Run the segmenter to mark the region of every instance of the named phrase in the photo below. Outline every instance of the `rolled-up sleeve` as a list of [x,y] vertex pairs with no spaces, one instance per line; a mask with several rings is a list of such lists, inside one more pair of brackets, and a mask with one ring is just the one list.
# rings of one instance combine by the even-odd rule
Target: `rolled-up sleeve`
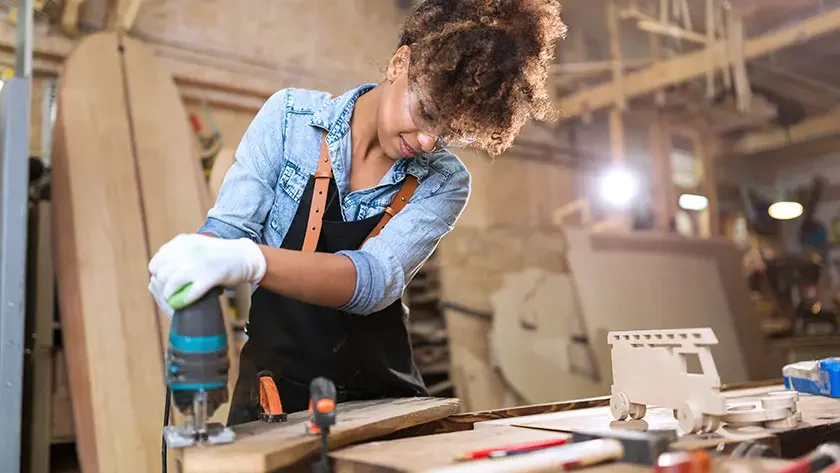
[[369,314],[385,308],[401,297],[406,286],[433,252],[442,238],[453,229],[467,203],[470,192],[470,175],[465,168],[447,177],[445,183],[437,193],[425,198],[412,198],[400,212],[394,216],[377,236],[369,240],[358,250],[338,252],[352,259],[356,269],[356,287],[351,300],[340,309],[353,314]]
[[281,166],[282,168],[287,88],[273,94],[261,108],[247,129],[235,153],[235,161],[226,174],[213,207],[209,210],[205,222],[198,232],[214,234],[219,237],[229,239],[246,237],[258,243],[263,243],[263,224],[274,200],[274,189]]

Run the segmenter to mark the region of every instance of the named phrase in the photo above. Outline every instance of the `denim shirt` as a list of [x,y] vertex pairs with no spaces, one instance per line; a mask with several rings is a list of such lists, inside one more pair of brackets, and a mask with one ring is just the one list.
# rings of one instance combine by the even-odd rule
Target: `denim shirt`
[[279,90],[266,101],[246,131],[235,153],[235,161],[226,175],[215,203],[199,232],[208,232],[222,238],[248,238],[260,244],[280,247],[294,217],[308,180],[316,169],[324,130],[344,221],[355,221],[383,212],[408,173],[418,178],[419,185],[407,204],[376,237],[369,239],[361,249],[337,252],[351,259],[356,269],[355,291],[350,301],[338,309],[355,314],[367,314],[383,309],[401,297],[406,286],[436,247],[442,237],[453,229],[465,206],[470,193],[470,175],[463,163],[454,155],[445,150],[396,161],[377,186],[349,193],[351,157],[350,121],[357,98],[373,88],[376,84],[364,84],[334,98],[327,92],[290,88]]

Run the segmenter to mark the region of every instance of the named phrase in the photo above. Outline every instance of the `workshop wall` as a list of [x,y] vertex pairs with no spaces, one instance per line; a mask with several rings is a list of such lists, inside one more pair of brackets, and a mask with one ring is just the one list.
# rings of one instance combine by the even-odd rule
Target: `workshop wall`
[[221,60],[239,61],[287,72],[305,79],[310,77],[339,79],[344,76],[355,79],[360,77],[373,78],[377,70],[385,65],[396,43],[399,27],[405,12],[398,10],[396,2],[377,0],[288,0],[280,2],[267,2],[260,0],[169,0],[146,3],[141,9],[132,34],[198,53],[208,53]]

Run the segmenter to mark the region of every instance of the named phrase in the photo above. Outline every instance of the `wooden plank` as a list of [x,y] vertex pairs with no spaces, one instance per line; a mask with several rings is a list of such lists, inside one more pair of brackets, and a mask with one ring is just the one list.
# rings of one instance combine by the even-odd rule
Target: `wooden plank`
[[[126,79],[125,86],[129,105],[128,109],[139,176],[148,254],[152,255],[165,243],[179,233],[192,233],[199,229],[211,204],[210,191],[203,174],[193,132],[189,124],[188,115],[172,77],[161,65],[151,46],[125,35],[120,35]],[[160,345],[165,351],[169,328],[168,318],[158,310],[158,319],[160,326]],[[213,422],[226,422],[229,406],[226,402],[209,418]],[[233,343],[228,343],[228,356],[237,367],[238,352]],[[229,342],[234,339],[230,319],[225,316],[225,325]],[[236,368],[229,375],[229,388],[231,391],[236,380]],[[229,308],[222,297],[223,312],[226,316]],[[175,421],[180,423],[181,417],[176,415]]]
[[161,425],[164,390],[162,357],[154,302],[148,291],[148,255],[138,188],[138,178],[132,157],[131,131],[128,123],[117,37],[110,34],[93,34],[85,37],[67,59],[59,82],[53,153],[54,241],[61,317],[72,396],[77,445],[82,469],[90,473],[121,471],[149,472],[159,470]]
[[[623,92],[627,100],[656,91],[664,87],[681,83],[705,73],[709,66],[706,61],[708,51],[701,50],[695,52],[685,53],[668,60],[661,61],[646,68],[625,75]],[[836,8],[786,27],[746,40],[744,47],[744,59],[748,61],[835,31],[840,30],[840,8]],[[619,103],[620,98],[612,81],[581,90],[560,100],[556,105],[566,118],[578,116],[598,110]],[[717,41],[709,46],[714,57],[713,67],[717,70],[728,66],[732,60],[726,53],[726,41]]]
[[[57,124],[55,200],[63,204],[56,210],[62,311],[81,460],[86,471],[116,471],[118,467],[147,471],[159,468],[164,396],[163,355],[169,320],[158,311],[148,291],[147,261],[155,250],[178,233],[197,231],[211,203],[184,107],[171,76],[160,65],[151,48],[138,41],[110,33],[100,33],[84,38],[68,59],[59,82],[59,116]],[[227,415],[227,403],[210,420],[223,421]],[[235,360],[234,344],[230,344],[230,355]],[[227,320],[228,336],[232,339],[231,326]]]
[[840,111],[832,111],[805,120],[788,128],[777,127],[768,131],[752,133],[745,136],[732,143],[725,151],[731,156],[742,155],[749,155],[769,151],[816,139],[840,134]]
[[[279,425],[254,422],[232,427],[238,437],[233,443],[205,448],[191,448],[170,452],[173,456],[177,454],[182,473],[267,473],[281,468],[295,465],[310,458],[319,452],[320,438],[305,433],[304,426],[307,416],[306,411],[289,414],[287,422]],[[382,400],[342,403],[337,406],[337,423],[331,430],[328,441],[330,450],[391,434],[399,430],[447,417],[458,411],[458,400],[439,398],[406,398],[393,400]]]
[[717,173],[717,154],[716,137],[705,126],[701,125],[696,133],[692,134],[692,138],[694,150],[702,168],[702,182],[701,187],[708,200],[706,212],[708,223],[709,234],[712,236],[721,236],[721,227],[719,207]]
[[[706,31],[705,44],[710,44],[714,43],[715,37],[715,12],[716,4],[715,0],[705,0],[705,15]],[[714,58],[712,52],[707,47],[706,52],[706,63],[708,68],[706,72],[706,97],[711,100],[715,97],[715,70],[713,66],[714,62]]]
[[552,403],[548,403],[463,413],[454,415],[435,421],[402,430],[389,437],[394,439],[399,438],[421,436],[442,433],[455,432],[474,429],[475,425],[481,422],[555,412],[563,412],[609,405],[609,396],[602,396],[593,398]]
[[142,0],[117,0],[112,3],[113,15],[109,23],[109,29],[113,30],[118,29],[124,32],[132,29],[139,11]]
[[567,437],[569,435],[550,431],[508,426],[494,429],[471,430],[381,442],[371,442],[338,450],[330,454],[335,473],[384,472],[418,473],[453,464],[457,455],[476,450],[511,445],[524,442],[540,441]]
[[[362,444],[330,453],[335,473],[423,473],[438,471],[445,467],[457,465],[470,471],[484,471],[488,465],[501,466],[499,460],[485,460],[462,463],[453,460],[459,454],[480,449],[499,447],[525,442],[549,440],[569,434],[547,430],[522,428],[513,426],[503,426],[494,428],[432,435],[422,437]],[[737,462],[754,472],[775,470],[788,462],[780,460],[727,458],[725,449],[720,459],[730,466]],[[587,473],[635,473],[650,472],[650,468],[640,465],[612,462],[586,468]],[[713,448],[722,443],[718,438],[715,443],[698,441],[694,445],[706,444],[706,448]],[[675,444],[674,448],[692,448],[691,443]],[[737,442],[732,442],[728,447],[733,449]],[[761,439],[770,441],[773,449],[773,439]],[[515,471],[528,471],[523,468]]]
[[623,84],[624,70],[621,47],[619,18],[617,13],[616,0],[608,0],[606,4],[605,15],[605,19],[607,26],[612,67],[613,83],[616,90],[616,94],[618,98],[617,107],[620,111],[624,111],[627,105],[623,91]]
[[[601,349],[596,351],[601,369],[610,369],[610,353],[605,343],[607,331],[658,328],[712,327],[721,343],[711,348],[723,383],[737,383],[766,378],[780,367],[763,351],[763,338],[754,330],[752,310],[746,283],[740,275],[739,251],[732,242],[723,238],[705,239],[658,233],[601,234],[569,227],[565,231],[569,247],[568,258],[579,295],[590,342]],[[637,294],[654,294],[648,298],[639,298]],[[635,304],[627,305],[626,300],[634,300]]]
[[52,204],[48,201],[39,201],[32,206],[34,229],[30,242],[34,243],[34,266],[32,299],[27,302],[31,304],[34,320],[34,338],[32,358],[32,392],[31,423],[32,427],[31,447],[29,460],[30,472],[50,471],[50,446],[52,442],[51,424],[53,413],[53,382],[54,356],[55,272],[53,263],[51,217]]
[[675,197],[673,177],[670,155],[672,142],[669,130],[665,121],[660,112],[656,109],[649,126],[649,145],[651,153],[652,171],[651,194],[655,211],[656,229],[661,232],[666,233],[670,231],[670,223],[674,214],[673,210]]

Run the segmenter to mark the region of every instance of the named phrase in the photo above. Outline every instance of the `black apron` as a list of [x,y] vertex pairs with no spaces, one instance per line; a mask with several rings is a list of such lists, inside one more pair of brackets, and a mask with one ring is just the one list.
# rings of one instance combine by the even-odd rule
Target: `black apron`
[[[309,384],[315,377],[324,376],[332,380],[337,388],[338,402],[393,397],[429,396],[428,392],[415,364],[401,299],[379,311],[368,315],[354,315],[332,308],[308,304],[259,287],[252,294],[249,318],[246,328],[248,339],[241,350],[239,376],[233,392],[227,424],[232,425],[257,420],[259,415],[259,394],[258,373],[266,369],[273,374],[285,413],[307,410],[309,401]],[[402,199],[401,205],[392,204],[385,212],[362,220],[344,222],[325,142],[322,146],[318,170],[309,180],[291,225],[281,245],[284,249],[317,251],[330,253],[358,249],[373,232],[377,233],[394,213],[393,207],[401,208],[408,199],[402,190],[395,197],[395,201]],[[311,218],[319,204],[325,206],[320,224]],[[315,238],[306,241],[307,231],[316,231]],[[326,201],[313,197],[326,190]]]

